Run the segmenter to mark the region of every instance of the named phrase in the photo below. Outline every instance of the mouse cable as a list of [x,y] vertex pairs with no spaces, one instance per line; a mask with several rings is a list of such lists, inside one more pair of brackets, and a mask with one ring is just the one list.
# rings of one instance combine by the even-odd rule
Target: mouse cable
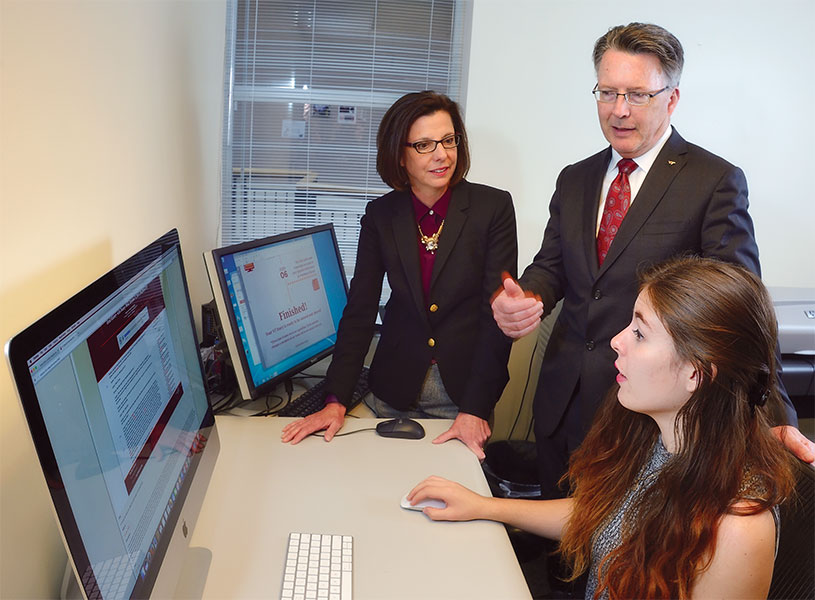
[[[266,409],[250,416],[262,417],[276,416],[278,412],[290,404],[293,399],[293,392],[294,388],[293,383],[293,378],[287,378],[284,382],[284,388],[287,394],[287,400],[277,394],[270,394],[266,396]],[[277,398],[279,401],[273,406],[269,405],[269,398]]]
[[[257,413],[250,415],[253,417],[262,417],[274,415],[281,409],[284,402],[283,397],[276,394],[268,394],[265,398],[266,409]],[[275,398],[277,399],[277,403],[272,406],[270,404],[270,399]]]
[[[517,413],[513,424],[507,437],[507,439],[511,439],[519,420],[525,401],[531,377],[531,370],[535,360],[536,351],[540,340],[536,338],[536,340],[530,359],[526,379]],[[525,439],[528,439],[530,433],[527,433]]]
[[[363,428],[357,430],[340,433],[336,433],[333,437],[340,437],[362,432],[371,431],[375,431],[377,428]],[[311,436],[324,438],[324,432],[315,432],[309,435]]]
[[[264,412],[268,414],[280,407],[283,402],[283,398],[281,396],[274,394],[268,394],[265,399],[266,411]],[[275,398],[279,401],[273,406],[271,406],[270,401],[272,398]]]

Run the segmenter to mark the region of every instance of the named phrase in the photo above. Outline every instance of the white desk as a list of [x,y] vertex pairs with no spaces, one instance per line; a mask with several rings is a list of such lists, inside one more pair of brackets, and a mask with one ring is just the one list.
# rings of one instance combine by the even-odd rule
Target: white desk
[[[450,420],[422,420],[427,433],[423,440],[383,439],[371,430],[326,442],[313,436],[294,446],[280,443],[280,430],[293,419],[220,416],[216,418],[222,447],[192,540],[186,570],[178,589],[178,597],[229,598],[279,598],[287,537],[290,531],[349,534],[354,537],[354,599],[360,600],[456,598],[513,599],[531,598],[503,525],[484,521],[461,523],[433,522],[420,512],[401,509],[400,498],[424,477],[433,474],[456,480],[483,494],[490,492],[476,457],[458,440],[435,446],[430,441],[449,427]],[[348,419],[342,431],[375,427],[376,419]]]

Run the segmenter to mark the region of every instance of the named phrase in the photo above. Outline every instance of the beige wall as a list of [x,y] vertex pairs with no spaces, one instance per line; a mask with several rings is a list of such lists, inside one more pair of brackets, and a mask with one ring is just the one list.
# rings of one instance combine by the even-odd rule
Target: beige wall
[[[0,91],[0,262],[0,337],[3,341],[156,237],[175,226],[180,232],[194,304],[210,298],[200,252],[214,245],[217,220],[225,0],[109,0],[2,0],[0,18]],[[0,370],[0,598],[55,597],[65,558],[43,481],[5,365]]]

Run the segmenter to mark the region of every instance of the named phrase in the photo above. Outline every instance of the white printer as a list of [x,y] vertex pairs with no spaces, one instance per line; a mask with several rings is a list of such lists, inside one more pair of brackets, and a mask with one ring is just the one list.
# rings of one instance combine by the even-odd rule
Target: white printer
[[782,377],[788,393],[796,407],[800,418],[815,418],[815,362],[815,288],[768,287],[773,300],[779,329],[779,346],[782,362]]

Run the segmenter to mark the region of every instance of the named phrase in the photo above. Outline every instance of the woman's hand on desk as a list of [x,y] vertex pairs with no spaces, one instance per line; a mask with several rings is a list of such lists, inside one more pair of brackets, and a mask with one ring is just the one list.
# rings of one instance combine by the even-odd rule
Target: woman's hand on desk
[[457,416],[450,429],[433,440],[433,444],[438,444],[443,443],[451,439],[460,439],[479,459],[483,461],[485,457],[483,447],[492,432],[487,421],[471,414],[460,412]]
[[337,401],[326,405],[323,409],[304,418],[293,422],[285,426],[282,431],[281,439],[283,443],[297,444],[306,437],[317,431],[325,430],[324,438],[326,442],[330,441],[343,425],[346,407]]

